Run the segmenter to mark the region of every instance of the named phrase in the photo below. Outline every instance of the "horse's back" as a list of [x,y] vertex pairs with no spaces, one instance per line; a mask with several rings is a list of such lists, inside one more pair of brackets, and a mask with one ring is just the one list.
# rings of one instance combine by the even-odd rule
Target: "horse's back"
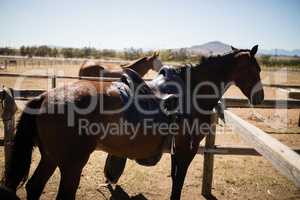
[[[146,158],[159,152],[159,147],[162,142],[162,138],[151,134],[145,135],[142,129],[135,132],[130,130],[122,135],[117,135],[107,129],[113,125],[120,124],[122,119],[127,120],[123,110],[116,113],[105,113],[104,111],[123,109],[124,103],[121,99],[118,89],[112,83],[93,81],[79,81],[77,82],[60,88],[56,88],[44,94],[44,99],[40,109],[40,113],[36,119],[37,127],[39,135],[39,141],[43,147],[58,164],[62,162],[66,159],[72,162],[77,159],[77,156],[89,154],[97,148],[115,155],[124,155],[130,158]],[[89,104],[94,101],[96,102],[93,107]],[[91,110],[83,111],[87,108]],[[112,129],[117,127],[115,125]]]
[[99,77],[99,75],[101,72],[101,71],[105,70],[105,68],[99,64],[93,61],[88,61],[90,60],[86,61],[81,65],[79,72],[79,76],[84,76],[95,77]]
[[[103,119],[100,110],[100,95],[106,96],[105,91],[110,87],[110,83],[91,81],[78,81],[78,82],[62,87],[51,90],[44,94],[44,99],[41,105],[39,114],[36,118],[36,120],[40,144],[51,157],[59,163],[66,159],[73,161],[76,160],[78,155],[86,155],[92,152],[96,148],[97,140],[101,135],[94,135],[86,132],[85,124],[88,120],[89,123],[96,123]],[[109,101],[113,103],[112,107],[118,107],[119,97],[115,94],[111,93]],[[94,107],[90,105],[94,103]]]
[[79,76],[85,77],[101,77],[120,78],[122,74],[122,70],[108,70],[103,67],[99,65],[93,65],[89,66],[83,67],[79,70]]

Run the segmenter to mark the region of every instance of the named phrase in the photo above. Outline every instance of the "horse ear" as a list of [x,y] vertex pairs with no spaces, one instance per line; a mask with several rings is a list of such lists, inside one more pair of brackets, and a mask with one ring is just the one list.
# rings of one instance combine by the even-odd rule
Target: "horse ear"
[[232,51],[238,51],[238,49],[232,46],[231,47]]
[[156,51],[154,51],[151,57],[154,58],[156,57]]
[[258,49],[258,45],[255,45],[250,51],[250,55],[253,56],[257,53]]
[[154,51],[152,57],[153,58],[157,58],[159,56],[159,52],[158,51]]

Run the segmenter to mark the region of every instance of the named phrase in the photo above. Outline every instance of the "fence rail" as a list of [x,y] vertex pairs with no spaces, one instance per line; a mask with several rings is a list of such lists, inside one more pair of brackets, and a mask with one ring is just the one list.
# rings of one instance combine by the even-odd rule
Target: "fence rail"
[[289,88],[300,89],[300,85],[292,84],[272,84],[264,83],[263,86],[267,87],[282,88]]
[[[62,76],[53,74],[49,75],[39,75],[27,74],[9,73],[0,73],[0,77],[15,77],[34,78],[44,78],[48,79],[54,77],[54,76],[59,79],[77,79],[96,80],[101,80],[110,81],[114,81],[118,80],[118,78],[114,78],[98,77],[89,77],[71,76]],[[300,89],[300,85],[292,84],[275,84],[263,83],[263,86],[267,87],[284,88],[289,88]],[[146,81],[150,81],[152,79],[143,79]]]
[[[274,100],[272,99],[265,99],[263,103],[259,105],[251,105],[247,99],[229,98],[223,98],[223,104],[225,107],[238,108],[274,108],[289,109],[300,108],[300,100],[292,99],[285,100],[285,99]],[[57,79],[76,79],[85,80],[104,81],[109,82],[113,81],[117,81],[120,79],[118,78],[96,77],[89,77],[71,76],[49,75],[32,75],[28,74],[6,73],[0,73],[0,77],[13,77],[34,78],[51,79],[52,87],[56,87]],[[28,100],[33,97],[39,95],[45,91],[42,90],[14,90],[15,100]],[[264,84],[265,87],[276,87],[283,88],[290,87],[295,88],[300,87],[300,85],[290,85],[268,84]],[[146,81],[150,81],[152,79],[145,79]]]
[[279,90],[283,92],[287,95],[287,97],[292,99],[296,99],[300,100],[300,89],[290,88],[280,88]]
[[[17,56],[6,56],[0,55],[0,65],[1,63],[6,66],[4,67],[17,66],[25,67],[28,66],[44,66],[46,67],[51,66],[55,66],[60,65],[58,66],[69,65],[74,65],[78,66],[84,62],[88,58],[67,58],[41,57],[37,57]],[[99,58],[101,59],[88,59],[90,60],[94,60],[101,63],[106,63],[123,65],[127,64],[131,61],[130,60],[110,59],[111,60],[107,59]]]
[[[224,98],[223,100],[222,98],[223,105],[227,108],[267,108],[288,109],[293,109],[300,108],[300,100],[291,99],[285,100],[286,99],[277,100],[269,99],[265,99],[263,103],[259,105],[251,105],[247,99],[229,98]],[[45,92],[45,90],[14,90],[14,94],[15,100],[17,100],[26,101]]]
[[248,100],[248,99],[227,98],[224,98],[223,101],[223,103],[225,107],[238,108],[267,108],[286,109],[293,109],[300,108],[300,102],[299,100],[289,99],[275,99],[277,100],[271,99],[265,99],[261,104],[257,105],[251,105]]
[[59,79],[71,79],[86,80],[103,81],[109,81],[107,82],[115,81],[119,80],[119,78],[115,78],[101,77],[93,77],[75,76],[68,76],[54,75],[37,75],[27,74],[9,73],[0,73],[0,77],[19,77],[28,78],[45,79],[50,79],[54,78]]
[[225,122],[233,126],[235,130],[235,132],[239,134],[244,141],[252,146],[265,158],[271,162],[274,167],[289,179],[295,183],[297,187],[300,187],[300,156],[294,151],[260,129],[240,118],[232,112],[224,110]]

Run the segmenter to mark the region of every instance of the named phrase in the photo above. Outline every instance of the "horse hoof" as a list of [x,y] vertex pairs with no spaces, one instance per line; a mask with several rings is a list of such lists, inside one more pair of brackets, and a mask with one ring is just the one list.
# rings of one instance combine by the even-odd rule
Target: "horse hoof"
[[112,184],[109,183],[104,183],[99,185],[100,188],[104,187],[108,188],[106,187],[110,187],[108,186]]
[[20,200],[19,197],[17,197],[15,193],[6,189],[7,188],[1,187],[0,188],[0,199],[11,200]]

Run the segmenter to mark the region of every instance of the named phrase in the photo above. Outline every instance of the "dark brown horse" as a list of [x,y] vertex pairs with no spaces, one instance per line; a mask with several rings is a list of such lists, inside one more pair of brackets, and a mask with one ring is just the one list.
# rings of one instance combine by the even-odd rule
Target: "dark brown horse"
[[[109,70],[105,68],[99,64],[95,62],[90,60],[86,60],[80,68],[79,72],[79,76],[94,77],[111,77],[118,78],[122,76],[123,70]],[[159,58],[159,52],[154,52],[152,56],[146,57],[141,58],[123,67],[123,69],[131,69],[138,73],[142,77],[151,69],[157,71],[163,66]],[[111,155],[108,154],[105,165],[104,170],[104,174],[106,178],[108,183],[116,183],[121,175],[125,166],[126,158],[123,158]],[[114,170],[111,170],[111,165],[113,165]]]
[[[84,62],[80,68],[79,72],[79,76],[96,77],[109,77],[120,78],[122,74],[122,70],[109,70],[95,62],[88,60]],[[159,71],[162,66],[162,64],[160,60],[159,59],[159,53],[155,52],[154,52],[152,56],[146,57],[141,58],[125,66],[124,67],[124,68],[128,68],[133,70],[139,74],[140,76],[144,76],[150,69],[157,71]]]
[[[203,57],[203,62],[199,65],[203,67],[200,70],[202,75],[199,77],[199,81],[203,83],[207,81],[211,83],[215,86],[215,82],[226,83],[223,87],[223,92],[225,91],[229,85],[222,77],[223,73],[227,73],[229,67],[223,66],[228,64],[226,59],[229,59],[231,54],[226,55],[228,56],[221,56],[211,57],[207,58]],[[107,183],[102,185],[106,186],[108,184],[113,184],[117,183],[125,168],[126,162],[126,157],[119,157],[111,155],[106,160],[104,173],[107,179]],[[238,65],[236,70],[241,70],[238,72],[234,72],[230,80],[234,81],[236,85],[240,87],[243,93],[249,98],[250,98],[251,91],[255,91],[251,87],[257,82],[258,78],[241,80],[246,77],[248,72],[250,75],[261,72],[260,71],[259,67],[250,67],[248,68],[244,67],[244,69],[239,66]],[[200,99],[199,102],[201,109],[207,110],[211,110],[212,107],[209,105],[215,105],[216,101],[212,101],[212,99]],[[245,52],[238,54],[240,58],[236,60],[241,63],[247,61],[248,50],[239,50],[233,47],[232,48],[233,53],[240,52]],[[220,90],[222,87],[218,88],[210,88],[209,89],[210,85],[206,85],[201,88],[200,94],[206,95],[212,92],[212,89],[217,90],[220,94],[224,93]],[[255,59],[251,59],[252,64],[258,66]],[[254,100],[252,101],[255,103],[260,101],[260,99]],[[256,89],[260,89],[261,85],[258,84]],[[263,94],[255,96],[256,97],[263,97]],[[252,51],[252,56],[254,54],[256,47]],[[235,76],[239,76],[241,78],[233,77]],[[202,116],[202,118],[206,118],[206,116]],[[245,64],[250,64],[249,62]],[[206,119],[207,121],[210,119]]]
[[[142,164],[148,164],[152,160],[158,161],[157,156],[161,154],[166,140],[171,137],[172,157],[172,187],[171,200],[180,199],[181,191],[187,170],[198,149],[199,142],[203,139],[204,135],[195,130],[189,134],[185,133],[183,122],[193,123],[193,120],[198,119],[200,124],[209,122],[209,113],[217,103],[230,84],[235,83],[254,105],[263,101],[264,95],[260,78],[260,68],[254,56],[257,51],[257,45],[250,50],[236,50],[226,55],[208,58],[198,65],[191,67],[184,67],[177,69],[165,69],[152,81],[147,85],[135,74],[126,73],[122,78],[122,82],[113,83],[94,81],[80,81],[65,87],[53,89],[28,103],[20,118],[14,140],[14,145],[9,167],[5,172],[3,183],[5,187],[15,191],[19,185],[27,180],[30,165],[33,146],[37,144],[41,153],[41,160],[33,175],[26,185],[28,199],[38,199],[40,196],[47,181],[57,167],[61,170],[61,179],[57,199],[74,199],[82,170],[88,160],[90,155],[96,148],[117,156],[133,159]],[[159,98],[156,93],[165,93],[174,89],[164,85],[171,80],[175,80],[176,89],[181,90],[177,86],[190,86],[183,89],[180,97],[184,97],[179,106],[183,106],[183,109],[179,109],[180,114],[175,121],[173,116],[171,122],[180,125],[177,134],[171,135],[159,134],[144,126],[135,133],[132,128],[130,134],[118,134],[118,131],[105,135],[105,132],[97,131],[97,124],[108,126],[115,122],[120,125],[124,119],[135,124],[144,119],[152,119],[153,125],[156,123],[161,124],[169,120],[168,115],[160,111],[163,107],[157,103]],[[142,101],[142,105],[134,104],[128,108],[130,112],[122,111],[112,113],[106,112],[124,108],[125,96],[123,91],[127,90],[132,91],[131,96],[135,101],[139,94],[157,95]],[[82,130],[80,120],[93,125]],[[144,109],[145,113],[136,112],[139,105]],[[154,113],[147,112],[159,107],[159,111]],[[128,89],[128,85],[133,85],[132,89]],[[109,130],[116,130],[112,125]],[[198,97],[203,94],[207,96]]]

